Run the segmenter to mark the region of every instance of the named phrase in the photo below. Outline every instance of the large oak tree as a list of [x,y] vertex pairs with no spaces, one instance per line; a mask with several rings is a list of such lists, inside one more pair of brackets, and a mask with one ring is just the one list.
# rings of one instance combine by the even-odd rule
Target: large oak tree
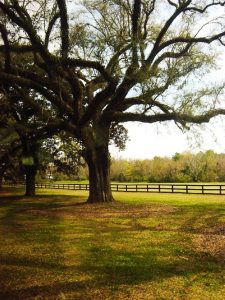
[[[23,89],[39,94],[54,110],[54,114],[39,106],[36,113],[47,122],[48,116],[57,119],[64,130],[70,132],[83,146],[83,155],[89,168],[90,192],[88,202],[109,202],[113,200],[110,185],[110,158],[108,148],[111,134],[117,129],[121,130],[118,124],[133,121],[149,123],[171,121],[184,128],[193,123],[203,123],[220,114],[225,114],[225,109],[221,108],[217,103],[223,90],[221,86],[214,86],[201,82],[202,73],[209,71],[215,64],[217,45],[224,46],[225,27],[224,10],[225,1],[166,0],[162,1],[121,0],[71,1],[62,0],[52,1],[9,0],[0,2],[1,20],[0,30],[2,38],[1,47],[0,83],[10,85],[5,89],[7,93],[12,86],[23,93]],[[35,98],[25,96],[24,100],[33,107],[37,106]],[[192,90],[188,89],[188,83],[192,83]],[[29,58],[24,65],[24,55]]]

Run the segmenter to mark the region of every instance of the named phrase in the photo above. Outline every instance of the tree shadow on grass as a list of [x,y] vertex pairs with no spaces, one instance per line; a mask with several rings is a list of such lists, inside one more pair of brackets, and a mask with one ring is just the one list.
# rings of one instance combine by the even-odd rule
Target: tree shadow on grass
[[[192,233],[197,234],[218,234],[225,235],[225,230],[223,230],[223,228],[225,229],[225,222],[221,220],[223,220],[225,212],[225,209],[217,209],[217,208],[209,210],[205,209],[192,209],[194,208],[185,211],[184,214],[184,222],[182,222],[182,224],[179,229],[180,231]],[[222,229],[219,231],[218,228]]]
[[[10,266],[29,266],[33,268],[37,267],[55,271],[56,269],[62,271],[60,279],[56,277],[55,281],[50,284],[35,285],[25,288],[9,289],[7,290],[1,289],[0,295],[0,299],[25,299],[31,297],[48,297],[54,298],[61,294],[65,295],[73,293],[74,299],[91,299],[95,290],[108,290],[108,294],[112,290],[118,290],[123,289],[125,285],[130,286],[146,283],[157,282],[176,276],[182,276],[187,278],[192,275],[197,275],[201,273],[205,274],[209,272],[211,277],[216,277],[221,271],[216,265],[213,258],[209,256],[203,256],[193,251],[188,260],[181,259],[179,257],[175,260],[159,258],[156,250],[150,249],[144,252],[119,251],[108,247],[92,247],[88,255],[80,263],[80,265],[75,268],[71,266],[55,265],[47,262],[37,263],[37,261],[32,259],[26,260],[16,257],[12,260],[3,259],[3,264]],[[90,275],[90,278],[83,280],[78,278],[74,278],[75,273]],[[63,280],[63,274],[65,274],[65,278],[72,277],[67,281]],[[214,263],[214,269],[211,268]]]
[[10,219],[17,215],[19,213],[25,213],[31,210],[35,211],[42,210],[53,210],[57,208],[70,207],[77,207],[85,205],[84,199],[79,196],[75,195],[71,196],[65,196],[59,195],[55,196],[49,196],[42,195],[31,198],[20,196],[0,196],[0,210],[5,207],[7,212],[4,218],[10,222]]
[[[0,253],[0,299],[23,299],[31,297],[34,295],[39,295],[39,285],[30,287],[30,282],[37,282],[40,275],[44,278],[46,271],[56,276],[65,272],[64,258],[60,240],[61,238],[61,229],[57,227],[60,223],[60,218],[46,218],[43,223],[39,217],[33,217],[30,219],[26,214],[24,218],[17,206],[10,206],[5,217],[1,221],[2,229],[1,227],[2,234],[6,236],[5,241],[5,245],[1,249],[5,252]],[[20,280],[24,283],[24,278],[27,282],[28,292],[24,292],[16,287]],[[51,287],[46,285],[46,292],[50,295],[49,291]],[[14,282],[16,284],[10,284],[10,288],[8,288],[10,282]],[[6,245],[8,241],[10,245]],[[0,243],[4,241],[1,239]]]
[[[61,294],[73,294],[73,299],[93,299],[93,291],[106,289],[109,294],[111,290],[119,290],[129,286],[159,282],[177,276],[188,278],[195,274],[194,278],[208,275],[208,280],[219,280],[221,273],[221,266],[214,256],[200,252],[192,247],[187,247],[187,242],[182,243],[186,238],[182,233],[204,233],[203,227],[197,226],[199,219],[204,218],[206,228],[219,223],[219,219],[223,214],[216,211],[210,216],[207,212],[195,211],[189,214],[176,230],[171,230],[167,224],[159,228],[148,225],[142,226],[138,218],[129,217],[128,227],[121,227],[121,224],[117,224],[116,228],[110,224],[108,219],[98,220],[93,219],[92,223],[81,223],[81,228],[85,233],[83,226],[95,226],[95,239],[81,235],[82,242],[80,246],[84,254],[77,265],[64,264],[63,236],[64,232],[61,228],[61,219],[55,216],[46,218],[46,222],[41,225],[42,234],[34,238],[34,242],[42,244],[42,250],[45,246],[48,253],[54,254],[52,258],[43,257],[38,252],[31,255],[26,255],[26,250],[22,253],[17,251],[10,253],[0,254],[0,269],[10,270],[11,274],[0,274],[0,299],[22,299],[40,297],[56,299]],[[23,213],[35,208],[39,209],[45,207],[31,202],[24,208],[13,204],[16,199],[10,200],[5,199],[9,206],[3,225],[10,226],[11,231],[18,223],[18,214]],[[134,245],[125,245],[117,248],[113,243],[118,243],[120,238],[124,235],[135,236],[147,231],[149,240],[142,246],[135,248],[135,239],[128,240]],[[14,286],[8,287],[7,282],[14,281],[13,276],[20,276],[21,272],[29,280],[35,282],[25,287]],[[35,269],[42,274],[46,272],[51,273],[51,283],[36,282]],[[29,228],[23,227],[20,235],[15,232],[14,237],[16,243],[21,244],[25,241]],[[151,237],[156,234],[166,235],[158,244],[151,243]],[[68,203],[58,203],[54,206],[50,199],[48,210],[69,205]],[[81,209],[86,208],[84,203],[72,203],[71,206]],[[59,196],[58,200],[63,197],[73,200],[74,196]],[[109,234],[109,239],[105,238],[105,233]],[[38,222],[38,216],[33,217]],[[174,214],[185,213],[179,211]],[[89,233],[89,227],[85,228]]]
[[6,195],[2,194],[4,195],[0,195],[0,201],[8,201],[12,200],[14,201],[19,200],[30,201],[34,200],[33,201],[40,199],[54,200],[54,199],[58,200],[64,198],[64,199],[68,199],[77,198],[77,199],[82,198],[81,196],[77,195],[37,195],[33,197],[26,197],[23,195]]
[[33,197],[25,196],[22,193],[21,188],[12,188],[12,190],[9,188],[3,188],[0,192],[0,208],[5,202],[7,206],[7,201],[23,201],[27,203],[30,203],[35,202],[39,200],[45,200],[45,202],[52,201],[58,201],[64,199],[68,200],[70,199],[74,201],[84,202],[86,198],[79,195],[74,194],[74,195],[63,195],[57,194],[59,195],[51,194],[38,194],[38,193],[34,196]]

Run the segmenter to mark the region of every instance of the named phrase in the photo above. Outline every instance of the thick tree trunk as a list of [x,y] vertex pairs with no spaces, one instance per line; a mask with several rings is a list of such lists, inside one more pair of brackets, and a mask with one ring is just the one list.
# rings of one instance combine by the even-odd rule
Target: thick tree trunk
[[35,196],[35,180],[36,172],[36,168],[35,166],[31,166],[27,165],[26,167],[25,165],[25,171],[26,179],[25,183],[26,185],[26,189],[25,196],[27,196],[31,197]]
[[27,196],[31,197],[35,196],[35,179],[38,167],[37,149],[38,151],[37,141],[35,140],[31,142],[27,137],[22,134],[21,134],[20,138],[23,146],[23,151],[22,164],[23,166],[26,179],[25,178],[26,189],[25,196]]
[[112,196],[110,180],[110,157],[108,149],[108,146],[100,146],[90,150],[86,150],[85,158],[88,165],[89,171],[89,197],[87,201],[89,203],[99,203],[111,202],[114,200]]

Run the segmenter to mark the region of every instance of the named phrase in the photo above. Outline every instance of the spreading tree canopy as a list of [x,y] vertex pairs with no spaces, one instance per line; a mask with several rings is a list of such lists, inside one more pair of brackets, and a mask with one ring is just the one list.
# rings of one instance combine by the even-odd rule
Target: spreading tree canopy
[[[83,148],[82,154],[89,168],[90,192],[88,202],[109,202],[113,200],[110,187],[110,159],[108,147],[111,137],[114,136],[117,143],[121,143],[117,133],[124,132],[122,123],[133,121],[149,123],[173,121],[179,126],[184,128],[193,123],[201,124],[220,114],[225,114],[225,110],[220,102],[220,96],[223,92],[223,87],[208,81],[202,82],[202,76],[212,70],[216,63],[219,47],[223,48],[225,41],[225,32],[224,1],[200,0],[151,0],[118,0],[74,1],[58,0],[54,1],[34,0],[9,0],[0,2],[1,23],[0,28],[2,39],[0,47],[1,54],[0,65],[0,83],[5,93],[15,90],[23,96],[23,101],[36,110],[36,114],[46,122],[57,120],[59,127],[73,135],[81,144]],[[42,107],[38,99],[45,99],[46,105]]]

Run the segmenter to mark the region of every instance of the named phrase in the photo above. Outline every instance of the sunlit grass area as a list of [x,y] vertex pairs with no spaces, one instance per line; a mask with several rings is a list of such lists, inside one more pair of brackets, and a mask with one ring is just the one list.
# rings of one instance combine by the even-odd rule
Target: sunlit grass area
[[6,188],[0,195],[0,299],[205,299],[224,299],[225,291],[225,196],[133,193],[115,193],[116,202],[111,204],[86,204],[87,191],[47,190],[38,190],[38,197],[25,199],[22,195],[22,190],[18,188]]

